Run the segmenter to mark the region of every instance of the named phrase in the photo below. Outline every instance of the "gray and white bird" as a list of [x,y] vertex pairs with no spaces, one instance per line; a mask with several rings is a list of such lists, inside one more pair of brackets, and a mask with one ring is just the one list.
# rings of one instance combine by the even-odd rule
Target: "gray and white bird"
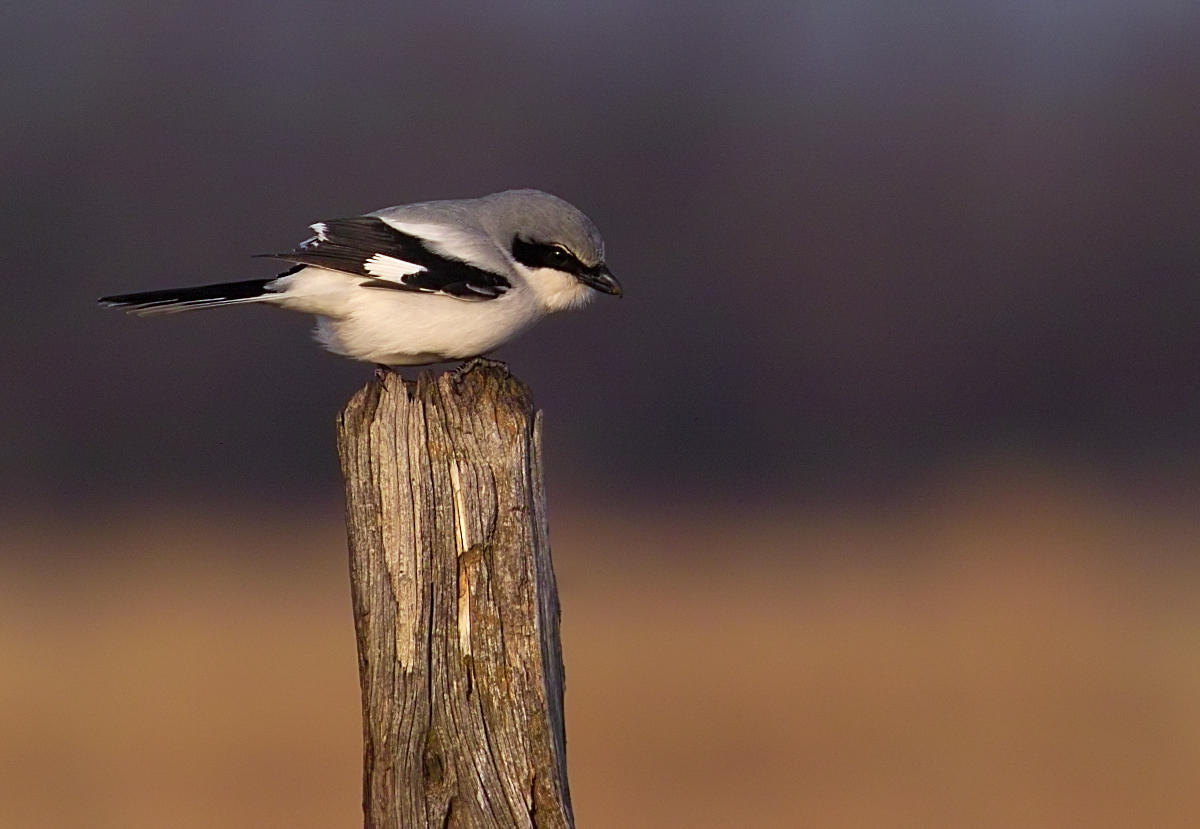
[[357,217],[316,222],[310,226],[314,234],[290,252],[264,255],[292,263],[293,267],[274,278],[107,296],[100,303],[145,315],[249,303],[263,303],[317,316],[316,338],[330,351],[350,358],[385,365],[414,365],[480,356],[514,337],[547,314],[584,306],[599,292],[619,296],[623,289],[606,267],[603,241],[592,220],[567,202],[546,192],[525,189],[505,191],[473,199],[435,201],[390,207]]

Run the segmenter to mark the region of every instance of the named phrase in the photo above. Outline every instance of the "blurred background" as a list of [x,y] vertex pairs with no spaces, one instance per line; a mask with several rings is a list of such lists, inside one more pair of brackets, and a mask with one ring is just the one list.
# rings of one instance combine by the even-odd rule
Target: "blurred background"
[[628,296],[545,322],[500,353],[544,408],[552,533],[563,611],[570,777],[580,827],[873,826],[1196,826],[1200,820],[1200,510],[1200,232],[1200,5],[1184,2],[865,2],[392,4],[45,1],[6,9],[0,79],[4,301],[0,316],[0,827],[319,827],[360,825],[359,702],[333,431],[335,413],[372,370],[320,352],[303,318],[251,307],[142,320],[95,308],[101,294],[272,275],[272,264],[249,255],[291,247],[311,222],[406,202],[533,185],[566,197],[597,221]]

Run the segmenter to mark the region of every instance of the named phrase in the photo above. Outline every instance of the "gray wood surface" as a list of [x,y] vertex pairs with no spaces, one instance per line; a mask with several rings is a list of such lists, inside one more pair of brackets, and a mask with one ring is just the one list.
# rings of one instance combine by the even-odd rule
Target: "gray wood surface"
[[527,388],[501,364],[477,359],[463,368],[434,377],[426,371],[414,383],[383,369],[349,401],[339,417],[338,442],[345,484],[352,589],[364,717],[364,810],[366,827],[573,827],[566,771],[559,609],[548,541],[541,460],[540,419]]

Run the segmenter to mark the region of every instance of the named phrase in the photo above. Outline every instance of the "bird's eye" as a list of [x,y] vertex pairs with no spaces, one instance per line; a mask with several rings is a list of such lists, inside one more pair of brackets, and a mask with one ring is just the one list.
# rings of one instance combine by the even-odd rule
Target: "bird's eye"
[[570,273],[576,272],[581,266],[576,256],[562,244],[531,241],[515,235],[512,244],[513,257],[522,264],[532,268],[550,268]]

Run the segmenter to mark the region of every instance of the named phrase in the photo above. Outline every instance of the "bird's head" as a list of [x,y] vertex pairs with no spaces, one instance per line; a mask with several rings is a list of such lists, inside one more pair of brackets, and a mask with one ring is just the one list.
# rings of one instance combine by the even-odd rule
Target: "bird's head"
[[512,190],[486,196],[489,230],[506,249],[545,309],[555,311],[578,307],[586,303],[598,292],[618,296],[622,296],[622,289],[605,264],[603,241],[596,227],[586,215],[562,199],[538,190]]

